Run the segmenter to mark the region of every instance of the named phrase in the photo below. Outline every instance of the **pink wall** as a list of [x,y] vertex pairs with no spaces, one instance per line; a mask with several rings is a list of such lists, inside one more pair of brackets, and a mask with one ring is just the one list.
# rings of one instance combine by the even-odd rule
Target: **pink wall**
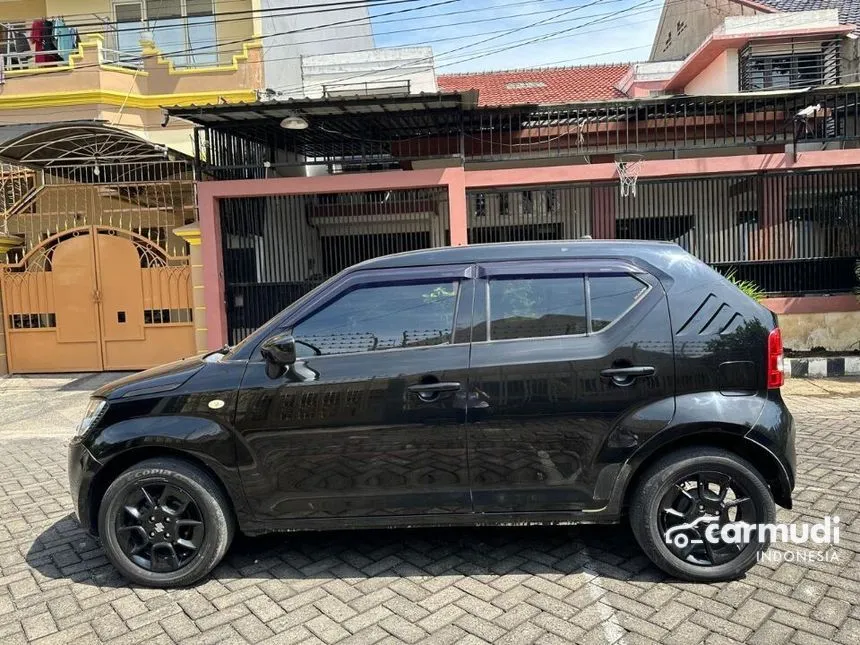
[[467,243],[467,217],[465,187],[465,174],[463,168],[440,169],[323,176],[198,182],[198,205],[202,239],[204,270],[204,292],[208,346],[214,350],[228,342],[220,224],[218,205],[220,199],[280,195],[319,194],[343,192],[360,192],[437,187],[446,187],[448,192],[451,245],[463,245]]
[[[226,198],[390,190],[435,187],[446,187],[448,193],[451,245],[467,245],[467,189],[542,185],[594,181],[618,181],[614,163],[591,163],[593,164],[528,168],[464,171],[463,167],[453,168],[323,176],[199,182],[198,198],[203,250],[208,339],[209,347],[217,349],[227,341],[226,311],[224,305],[224,282],[217,201]],[[647,179],[800,169],[860,166],[860,150],[830,150],[798,153],[794,161],[789,154],[780,153],[687,159],[645,161],[639,178]],[[613,237],[617,186],[596,187],[591,196],[596,197],[591,234],[596,238]],[[778,200],[778,207],[763,217],[771,227],[778,224],[785,200]]]

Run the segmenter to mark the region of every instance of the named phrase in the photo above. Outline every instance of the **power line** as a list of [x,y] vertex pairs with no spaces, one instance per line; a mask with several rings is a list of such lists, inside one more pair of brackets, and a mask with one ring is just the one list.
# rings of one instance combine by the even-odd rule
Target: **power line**
[[[360,22],[366,21],[366,18],[355,18],[325,24],[306,27],[263,35],[262,38],[267,38],[311,31]],[[159,56],[167,58],[178,55],[197,53],[232,44],[243,44],[248,42],[247,37],[219,43],[209,47],[191,47],[178,50],[166,51],[160,51]],[[456,3],[463,0],[440,0],[418,7],[406,8],[379,14],[381,16],[397,15],[417,11],[428,8]],[[83,69],[101,67],[101,62],[77,67],[75,69]]]
[[[249,20],[261,13],[263,18],[269,13],[285,12],[283,16],[308,15],[354,8],[359,9],[372,6],[382,6],[392,4],[400,4],[410,2],[417,2],[421,0],[343,0],[338,2],[327,3],[322,7],[318,4],[308,4],[285,7],[274,7],[255,9],[251,8],[225,12],[216,12],[193,17],[205,17],[210,16],[218,22],[228,22],[229,20],[219,20],[223,16],[246,16],[241,20]],[[88,22],[69,22],[68,18],[79,17],[99,17],[96,12],[75,14],[60,14],[70,27],[101,27],[109,25],[129,24],[129,21],[109,20],[99,20]],[[4,18],[0,22],[7,23],[26,23],[34,18],[27,17],[14,19]],[[247,4],[248,0],[222,0],[217,4],[221,5],[235,3]],[[296,10],[309,9],[310,11],[295,14]],[[128,30],[140,31],[141,27],[132,27]],[[174,18],[182,18],[187,16],[174,16]],[[99,33],[96,31],[84,33]]]
[[[493,31],[484,31],[474,34],[468,34],[464,36],[453,36],[435,39],[431,41],[403,42],[394,47],[412,47],[422,45],[427,45],[454,40],[462,40],[469,37],[500,33],[507,31],[506,28]],[[468,21],[457,23],[457,25],[466,24],[481,23],[498,20],[505,20],[512,17],[531,15],[538,13],[546,13],[546,10],[542,12],[534,12],[527,14],[518,14],[511,16],[502,16],[492,19]],[[606,12],[556,21],[552,24],[562,24],[600,16],[614,15],[614,12]],[[263,61],[253,61],[256,62],[273,62],[303,59],[302,55],[281,57],[267,58]],[[383,35],[395,33],[403,33],[417,31],[424,31],[424,28],[412,28],[404,30],[394,30],[390,32],[384,32],[376,35]],[[379,48],[352,49],[347,53],[352,53],[368,51],[374,51]],[[631,16],[644,14],[650,12],[649,7],[632,13]],[[308,42],[324,42],[328,40],[341,40],[336,38],[313,41],[303,41],[294,44],[304,44]],[[592,30],[581,32],[581,35],[606,31],[605,29]],[[667,4],[682,4],[686,0],[667,0]],[[651,20],[644,20],[627,24],[643,24]],[[609,2],[619,2],[628,0],[605,0]],[[449,22],[448,24],[438,26],[453,26]]]
[[[337,79],[339,83],[351,81],[355,79],[403,68],[406,64],[413,65],[417,62],[426,61],[434,61],[440,57],[477,46],[499,38],[544,24],[550,21],[555,17],[551,17],[527,25],[509,30],[502,34],[483,39],[470,44],[448,50],[437,55],[423,58],[380,70],[374,70],[345,78]],[[604,18],[617,17],[646,4],[658,1],[659,0],[646,0],[638,5],[610,13]],[[577,10],[598,4],[605,0],[593,0],[587,4],[562,12],[557,17],[571,13]],[[519,44],[510,44],[491,53],[496,53],[528,44],[533,41],[526,41]],[[437,69],[473,59],[487,54],[483,54],[462,60],[435,66]],[[594,23],[584,23],[555,33],[566,33]],[[393,80],[398,78],[401,74],[386,78],[374,78],[375,81]],[[290,88],[283,91],[285,95],[304,88]]]

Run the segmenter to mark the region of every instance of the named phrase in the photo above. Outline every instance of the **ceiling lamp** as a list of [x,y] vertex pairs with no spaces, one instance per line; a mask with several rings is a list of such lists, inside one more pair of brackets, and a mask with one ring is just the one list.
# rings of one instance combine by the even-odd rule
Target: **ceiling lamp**
[[307,129],[309,125],[307,120],[300,116],[294,114],[288,116],[281,120],[279,127],[290,130],[302,130]]

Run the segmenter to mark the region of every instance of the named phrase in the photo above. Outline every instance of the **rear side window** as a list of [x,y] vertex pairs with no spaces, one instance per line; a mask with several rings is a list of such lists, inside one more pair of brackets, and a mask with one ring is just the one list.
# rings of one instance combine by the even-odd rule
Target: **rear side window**
[[[582,276],[507,277],[490,279],[488,288],[489,302],[489,340],[502,340],[577,335],[585,335],[588,331],[597,332],[607,327],[622,316],[641,299],[648,290],[648,286],[631,275],[599,275],[588,277],[588,290],[586,290],[586,278]],[[473,341],[478,342],[483,339],[473,331]]]
[[586,334],[585,279],[580,276],[562,276],[558,277],[509,278],[492,279],[489,284],[490,340],[497,340]]
[[459,282],[447,282],[370,285],[350,291],[296,325],[293,330],[297,345],[297,355],[301,357],[376,351],[388,349],[428,346],[450,343],[451,339]]
[[592,331],[596,332],[606,327],[619,318],[641,298],[647,290],[647,285],[629,275],[618,275],[616,276],[589,276],[589,287]]

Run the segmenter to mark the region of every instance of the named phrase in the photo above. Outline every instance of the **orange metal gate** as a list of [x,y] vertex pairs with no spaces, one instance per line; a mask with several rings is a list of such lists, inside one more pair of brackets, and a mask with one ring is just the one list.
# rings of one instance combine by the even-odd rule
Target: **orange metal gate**
[[195,353],[190,286],[190,269],[187,256],[169,256],[151,240],[132,232],[110,227],[94,226],[67,230],[48,238],[16,264],[0,267],[0,280],[10,373],[64,372],[143,369]]

